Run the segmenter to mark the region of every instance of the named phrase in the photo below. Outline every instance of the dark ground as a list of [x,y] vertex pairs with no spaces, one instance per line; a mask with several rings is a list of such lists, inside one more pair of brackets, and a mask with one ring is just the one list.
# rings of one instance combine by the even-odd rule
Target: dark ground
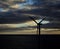
[[16,35],[12,35],[6,36],[8,35],[4,36],[6,35],[1,35],[0,38],[0,43],[1,47],[0,48],[2,47],[2,49],[38,49],[38,37],[37,36],[33,36],[29,35],[31,36],[25,35],[20,35],[14,36]]
[[[37,35],[0,35],[0,49],[39,49],[39,44],[38,46],[39,39]],[[58,49],[60,47],[59,43],[60,45],[60,36],[50,35],[41,35],[40,38],[40,49],[52,49],[53,46],[53,49],[56,48]]]

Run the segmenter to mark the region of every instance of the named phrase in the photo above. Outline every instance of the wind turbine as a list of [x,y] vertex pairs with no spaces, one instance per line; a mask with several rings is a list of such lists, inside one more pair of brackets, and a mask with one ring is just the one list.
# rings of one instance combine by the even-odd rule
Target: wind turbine
[[47,17],[42,18],[40,22],[37,22],[33,17],[29,16],[29,18],[33,20],[37,25],[37,29],[38,33],[39,37],[38,35],[38,39],[39,43],[38,41],[39,47],[39,49],[41,48],[40,45],[41,47],[40,42],[41,44],[40,39],[40,25],[42,25],[41,22]]
[[40,34],[40,25],[42,25],[41,22],[47,17],[42,18],[40,22],[37,22],[33,17],[29,16],[29,18],[33,20],[37,25],[37,29],[39,36]]

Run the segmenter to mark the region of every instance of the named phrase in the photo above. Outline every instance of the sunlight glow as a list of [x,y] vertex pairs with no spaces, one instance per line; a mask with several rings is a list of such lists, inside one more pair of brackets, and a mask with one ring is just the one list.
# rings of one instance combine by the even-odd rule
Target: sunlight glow
[[[49,21],[45,21],[45,20],[40,23],[44,24],[51,23]],[[39,22],[38,23],[43,19],[40,19],[35,21]]]

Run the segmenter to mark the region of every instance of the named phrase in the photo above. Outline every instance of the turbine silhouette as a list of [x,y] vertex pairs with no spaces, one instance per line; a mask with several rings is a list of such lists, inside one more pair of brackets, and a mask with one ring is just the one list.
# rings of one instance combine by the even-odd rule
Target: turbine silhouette
[[33,20],[37,25],[37,32],[40,36],[40,25],[42,25],[41,22],[47,17],[42,18],[42,20],[38,23],[33,17],[29,16],[29,18]]
[[37,29],[38,33],[39,37],[38,35],[38,39],[39,43],[38,41],[39,47],[39,49],[41,49],[41,47],[39,46],[41,46],[40,42],[41,44],[40,39],[40,25],[42,25],[41,22],[47,17],[42,18],[42,19],[39,23],[36,21],[35,20],[33,17],[29,16],[29,18],[33,20],[37,25]]

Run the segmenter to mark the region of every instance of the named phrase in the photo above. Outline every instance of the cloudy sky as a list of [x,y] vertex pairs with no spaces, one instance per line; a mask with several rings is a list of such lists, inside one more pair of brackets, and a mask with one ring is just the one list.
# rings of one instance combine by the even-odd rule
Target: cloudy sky
[[[30,17],[33,17],[38,24],[44,17],[46,17],[44,21],[42,23],[43,25],[41,27],[45,28],[43,27],[47,28],[45,27],[50,28],[60,28],[60,0],[0,0],[0,29],[1,33],[4,29],[4,31],[8,30],[9,32],[14,29],[17,30],[18,29],[19,31],[19,28],[21,32],[23,29],[23,32],[27,32],[31,31],[31,33],[34,32],[36,33],[36,28],[37,24],[32,20],[31,19]],[[54,24],[53,26],[51,25]]]

